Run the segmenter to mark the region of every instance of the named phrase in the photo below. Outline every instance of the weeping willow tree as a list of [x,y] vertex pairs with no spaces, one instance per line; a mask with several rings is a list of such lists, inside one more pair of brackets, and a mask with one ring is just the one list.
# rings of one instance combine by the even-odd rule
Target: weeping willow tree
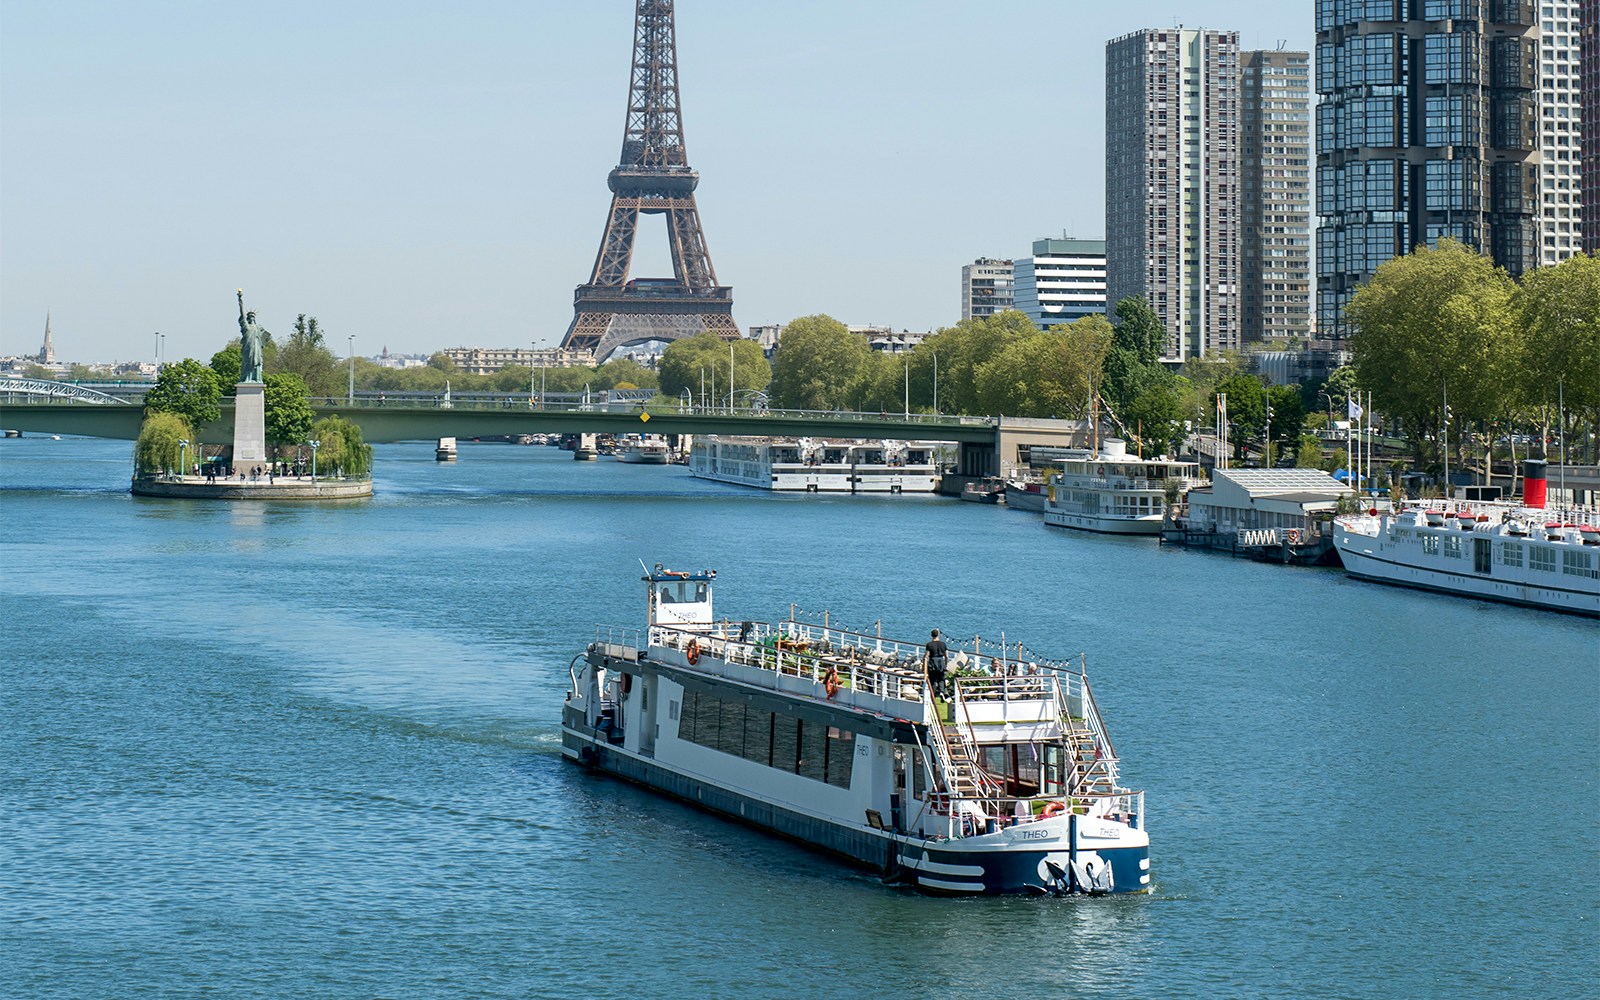
[[[138,475],[151,476],[179,469],[192,457],[198,458],[199,450],[198,439],[191,424],[181,416],[172,412],[152,412],[144,419],[135,446],[135,470]],[[183,442],[189,443],[186,450]]]
[[317,421],[311,428],[311,439],[318,441],[317,464],[320,469],[329,471],[340,470],[347,478],[367,478],[371,472],[372,447],[365,444],[361,429],[355,423],[338,416],[330,416]]

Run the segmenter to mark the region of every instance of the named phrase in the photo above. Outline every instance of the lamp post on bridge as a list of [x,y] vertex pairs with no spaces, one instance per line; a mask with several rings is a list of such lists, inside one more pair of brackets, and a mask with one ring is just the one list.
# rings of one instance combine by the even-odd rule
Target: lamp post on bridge
[[938,396],[938,359],[936,351],[931,351],[933,362],[933,408],[935,415],[939,415]]
[[349,367],[349,378],[348,385],[347,406],[353,406],[354,380],[354,358],[353,335],[348,335],[349,347],[348,355]]
[[164,334],[155,331],[156,372],[158,377],[163,367],[164,351]]

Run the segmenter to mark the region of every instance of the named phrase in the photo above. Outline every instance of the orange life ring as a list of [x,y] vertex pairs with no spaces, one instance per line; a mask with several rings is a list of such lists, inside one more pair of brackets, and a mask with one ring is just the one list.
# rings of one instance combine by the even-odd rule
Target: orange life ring
[[1046,804],[1042,812],[1041,817],[1047,819],[1067,812],[1066,806],[1061,802],[1057,801],[1053,801]]
[[840,687],[837,671],[834,667],[830,665],[824,677],[824,685],[827,699],[833,699],[838,694]]
[[685,650],[685,654],[688,664],[693,665],[697,663],[700,655],[700,648],[696,639],[691,639],[688,644]]

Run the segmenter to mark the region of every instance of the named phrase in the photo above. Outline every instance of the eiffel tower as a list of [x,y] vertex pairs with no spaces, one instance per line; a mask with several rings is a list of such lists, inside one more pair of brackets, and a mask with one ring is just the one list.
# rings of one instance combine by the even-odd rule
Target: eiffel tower
[[[614,197],[590,282],[577,287],[574,299],[575,314],[561,347],[592,350],[600,360],[617,348],[652,341],[670,341],[711,331],[731,340],[740,336],[732,315],[732,288],[719,285],[707,250],[694,196],[700,175],[688,166],[679,107],[673,0],[636,0],[633,60],[625,133],[619,165],[610,172],[608,183]],[[629,278],[639,214],[664,214],[668,223],[673,278]]]

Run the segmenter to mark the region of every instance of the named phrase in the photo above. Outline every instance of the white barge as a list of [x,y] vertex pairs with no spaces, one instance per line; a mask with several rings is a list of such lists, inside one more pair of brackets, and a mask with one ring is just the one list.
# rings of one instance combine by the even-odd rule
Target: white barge
[[1143,794],[1119,785],[1119,762],[1082,669],[996,650],[970,655],[953,643],[949,698],[931,692],[921,665],[923,646],[813,623],[715,620],[712,601],[713,571],[674,573],[658,565],[642,578],[649,591],[646,628],[607,628],[571,663],[571,686],[562,715],[564,757],[831,853],[924,891],[946,894],[1095,894],[1149,892],[1150,876]]
[[694,477],[770,490],[819,493],[933,493],[939,484],[938,441],[846,440],[709,435],[695,437],[688,462]]

